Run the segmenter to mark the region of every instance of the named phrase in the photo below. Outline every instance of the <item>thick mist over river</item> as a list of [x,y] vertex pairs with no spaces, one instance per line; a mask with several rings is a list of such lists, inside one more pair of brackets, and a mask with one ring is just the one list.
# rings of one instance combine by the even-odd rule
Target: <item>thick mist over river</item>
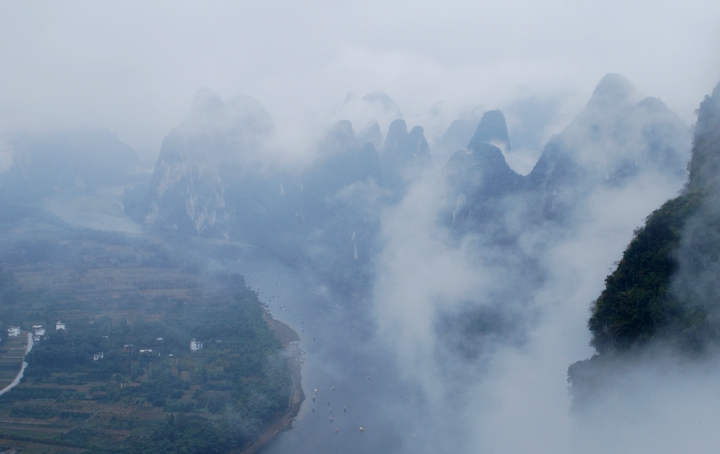
[[281,433],[262,452],[332,453],[337,452],[356,453],[402,451],[413,445],[411,452],[420,452],[431,440],[421,428],[426,424],[435,425],[435,415],[428,411],[421,389],[411,380],[404,380],[396,367],[393,355],[382,342],[376,341],[369,301],[342,294],[332,288],[332,283],[324,282],[309,269],[280,259],[268,251],[249,245],[242,245],[229,241],[177,236],[170,240],[160,240],[157,233],[124,218],[113,223],[109,216],[62,206],[55,201],[52,212],[76,227],[127,233],[142,236],[153,241],[162,241],[169,247],[181,247],[204,261],[209,270],[242,273],[246,278],[248,286],[255,290],[274,318],[290,326],[299,336],[303,362],[301,370],[305,400],[290,431]]
[[[572,416],[566,378],[568,364],[592,355],[585,326],[589,303],[601,291],[604,279],[644,215],[678,190],[650,180],[637,182],[630,191],[602,191],[589,201],[587,216],[560,239],[554,236],[534,240],[543,252],[541,267],[548,273],[541,286],[533,290],[530,310],[536,314],[524,340],[518,344],[497,341],[481,360],[468,361],[443,348],[435,330],[420,332],[406,328],[437,324],[436,310],[422,304],[457,301],[463,288],[482,289],[494,272],[471,258],[476,251],[432,244],[433,225],[403,214],[403,205],[384,214],[386,229],[397,225],[405,243],[411,234],[417,241],[413,255],[402,254],[414,264],[380,260],[377,267],[386,273],[373,295],[361,297],[347,292],[305,266],[256,246],[229,241],[202,239],[176,234],[161,240],[158,231],[126,220],[114,225],[108,217],[55,204],[52,212],[78,227],[139,234],[172,248],[180,247],[202,261],[208,269],[241,272],[274,317],[290,326],[300,336],[302,385],[306,398],[290,430],[282,433],[261,451],[269,453],[356,453],[379,452],[416,453],[445,452],[606,452],[608,434],[624,431],[625,436],[612,445],[613,452],[636,452],[646,446],[656,446],[658,452],[670,452],[698,433],[675,426],[676,418],[704,419],[708,414],[687,415],[693,404],[711,411],[712,398],[720,394],[691,392],[688,385],[712,386],[700,371],[689,376],[673,372],[657,375],[651,366],[632,373],[648,375],[648,386],[631,400],[622,386],[596,413]],[[418,278],[413,270],[417,265],[433,274],[433,266],[447,267],[447,271],[437,270],[439,279]],[[675,443],[658,445],[649,434],[662,427]],[[412,203],[415,192],[430,189],[429,179],[411,189],[406,203]],[[415,288],[413,296],[399,294],[406,285]],[[401,221],[414,223],[415,229],[403,229]],[[389,257],[393,257],[392,243],[387,243]],[[637,430],[621,429],[632,423]],[[425,303],[423,295],[436,295]],[[517,322],[527,324],[525,316]]]
[[[209,287],[221,272],[241,273],[272,316],[298,333],[304,401],[291,427],[260,449],[265,454],[325,454],[546,453],[550,454],[714,452],[720,444],[720,367],[715,355],[700,365],[657,351],[627,363],[581,409],[569,388],[567,367],[595,355],[587,319],[606,282],[648,216],[686,187],[696,108],[720,75],[720,2],[565,1],[447,2],[310,0],[306,2],[119,2],[114,4],[69,0],[62,2],[0,2],[0,39],[4,62],[0,77],[0,206],[7,214],[40,209],[72,226],[75,244],[97,229],[113,239],[142,238],[130,256],[156,260]],[[27,227],[7,221],[7,252],[21,264],[28,250],[39,257],[33,265],[42,275],[47,231]],[[86,262],[79,247],[74,268],[61,269],[73,286],[85,278]],[[136,304],[137,286],[117,292],[117,302]],[[191,417],[206,418],[209,407],[200,405]],[[185,281],[179,278],[167,284],[169,294]],[[160,424],[170,411],[157,405]],[[191,389],[184,401],[200,402]],[[97,285],[115,286],[112,275]]]

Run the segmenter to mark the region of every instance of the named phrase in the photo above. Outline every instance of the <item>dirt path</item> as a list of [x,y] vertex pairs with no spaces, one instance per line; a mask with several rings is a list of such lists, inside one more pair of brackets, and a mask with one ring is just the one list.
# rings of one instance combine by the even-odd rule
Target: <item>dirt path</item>
[[[12,382],[7,386],[0,390],[0,395],[2,395],[9,391],[13,388],[19,384],[24,375],[24,371],[28,364],[23,361],[20,369],[18,373]],[[33,346],[33,342],[32,333],[27,333],[27,345],[25,355],[30,352]]]

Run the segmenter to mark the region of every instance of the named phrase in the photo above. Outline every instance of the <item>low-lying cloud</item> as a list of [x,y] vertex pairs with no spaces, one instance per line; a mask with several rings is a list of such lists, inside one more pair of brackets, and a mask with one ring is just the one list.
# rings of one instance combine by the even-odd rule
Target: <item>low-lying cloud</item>
[[[612,403],[597,407],[594,414],[572,415],[566,368],[573,362],[593,356],[586,326],[591,302],[602,292],[604,281],[644,218],[683,187],[684,175],[651,165],[621,184],[599,183],[587,193],[576,193],[579,202],[565,222],[527,223],[527,212],[522,197],[513,196],[501,202],[504,215],[484,226],[487,230],[458,237],[443,222],[441,213],[449,208],[443,172],[429,169],[413,182],[405,199],[382,215],[382,252],[377,261],[374,309],[380,337],[397,357],[399,368],[407,380],[418,383],[431,403],[424,434],[425,446],[413,452],[430,452],[450,446],[460,452],[637,452],[651,445],[663,452],[677,452],[678,442],[665,445],[649,438],[655,429],[676,425],[680,412],[692,412],[692,398],[685,403],[680,396],[698,394],[692,387],[704,381],[678,371],[672,382],[649,363],[627,373],[647,375],[641,396],[635,396],[631,387],[609,387],[617,395]],[[498,225],[518,238],[513,246],[498,244],[491,238]],[[643,145],[636,141],[635,157],[644,161]],[[592,137],[572,137],[574,144],[593,143]],[[689,151],[687,136],[674,146]],[[618,161],[606,154],[601,157],[608,163]],[[618,438],[602,443],[618,429]],[[573,130],[573,134],[590,133],[582,128]],[[585,152],[608,151],[596,148]],[[632,421],[637,430],[627,428]]]

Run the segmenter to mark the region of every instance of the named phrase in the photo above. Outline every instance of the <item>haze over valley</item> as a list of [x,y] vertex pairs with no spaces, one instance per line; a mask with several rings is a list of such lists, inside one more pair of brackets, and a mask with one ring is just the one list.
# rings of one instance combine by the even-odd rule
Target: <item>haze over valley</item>
[[63,10],[51,4],[1,6],[2,38],[12,69],[0,78],[0,451],[34,452],[491,453],[709,452],[720,442],[713,428],[720,419],[718,292],[718,164],[720,157],[720,68],[715,6],[661,4],[649,12],[641,3],[592,5],[583,10],[557,1],[542,7],[519,1],[515,17],[499,6],[451,5],[339,5],[313,1],[305,8],[280,4],[254,8],[229,4],[102,7],[79,2]]

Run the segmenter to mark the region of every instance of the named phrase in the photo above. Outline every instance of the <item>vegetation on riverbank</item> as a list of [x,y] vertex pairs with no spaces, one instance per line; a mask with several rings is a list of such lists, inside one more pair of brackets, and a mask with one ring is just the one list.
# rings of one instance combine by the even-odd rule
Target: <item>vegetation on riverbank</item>
[[[8,234],[0,242],[0,265],[4,266],[1,295],[12,295],[0,302],[0,322],[4,331],[11,324],[31,331],[33,325],[42,325],[46,332],[26,359],[29,364],[22,383],[0,398],[0,445],[19,446],[26,452],[57,452],[71,448],[81,451],[125,453],[224,452],[249,444],[287,411],[293,383],[280,342],[268,326],[257,294],[246,286],[242,275],[204,273],[190,257],[147,241],[118,235],[70,229],[59,224],[33,222],[20,241]],[[64,323],[66,329],[55,329],[58,319]],[[54,233],[48,241],[47,229]],[[190,349],[194,339],[197,350]]]

